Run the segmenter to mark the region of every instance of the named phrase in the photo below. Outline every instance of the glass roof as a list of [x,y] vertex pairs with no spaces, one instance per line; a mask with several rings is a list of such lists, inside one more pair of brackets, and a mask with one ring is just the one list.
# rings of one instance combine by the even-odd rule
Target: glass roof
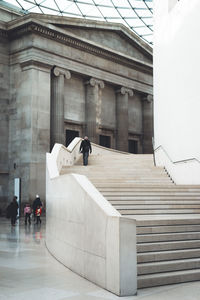
[[101,20],[109,22],[117,22],[122,23],[133,31],[145,41],[150,44],[152,44],[153,34],[153,0],[7,0],[3,2],[6,2],[17,7],[27,13],[31,12],[47,14],[51,14],[72,17],[81,17],[89,19],[97,20]]

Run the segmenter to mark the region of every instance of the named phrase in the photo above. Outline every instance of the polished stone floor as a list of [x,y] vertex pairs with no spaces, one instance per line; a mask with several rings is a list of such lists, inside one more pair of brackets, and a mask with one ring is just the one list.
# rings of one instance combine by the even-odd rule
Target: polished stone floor
[[146,300],[200,300],[200,282],[190,283],[161,287],[139,290],[137,296],[127,297],[120,298],[102,289],[70,271],[52,257],[45,247],[45,224],[44,219],[41,226],[37,225],[25,226],[23,220],[16,227],[11,227],[9,220],[0,217],[0,300],[7,300],[11,299],[16,300],[34,299],[45,300],[114,300],[118,299],[129,300],[135,300],[139,299]]

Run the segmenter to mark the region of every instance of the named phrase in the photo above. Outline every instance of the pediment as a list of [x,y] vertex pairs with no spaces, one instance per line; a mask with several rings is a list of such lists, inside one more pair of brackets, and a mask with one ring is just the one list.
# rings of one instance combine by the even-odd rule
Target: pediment
[[77,37],[110,49],[134,58],[148,63],[152,63],[152,48],[143,41],[135,34],[130,30],[121,24],[115,23],[110,23],[101,21],[97,21],[75,18],[71,18],[58,16],[54,16],[35,14],[29,14],[28,17],[35,18],[50,25],[60,28],[65,31],[72,34]]
[[86,39],[86,40],[94,42],[103,46],[111,49],[137,59],[140,60],[150,63],[152,62],[152,55],[151,55],[136,45],[134,41],[133,41],[121,32],[107,29],[89,28],[82,28],[78,27],[66,26],[56,25],[60,27],[61,27],[67,31],[78,37]]

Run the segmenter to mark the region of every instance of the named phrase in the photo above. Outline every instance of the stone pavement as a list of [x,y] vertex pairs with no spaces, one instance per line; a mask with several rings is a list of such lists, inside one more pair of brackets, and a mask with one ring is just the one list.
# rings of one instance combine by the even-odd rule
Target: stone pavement
[[137,296],[127,297],[120,298],[100,288],[72,272],[57,261],[50,255],[45,246],[45,222],[43,221],[41,226],[37,225],[25,226],[22,219],[15,227],[11,227],[10,221],[4,218],[0,218],[0,300],[7,300],[11,299],[16,300],[34,299],[49,300],[118,300],[116,299],[130,300],[200,300],[200,283],[197,282],[139,290]]

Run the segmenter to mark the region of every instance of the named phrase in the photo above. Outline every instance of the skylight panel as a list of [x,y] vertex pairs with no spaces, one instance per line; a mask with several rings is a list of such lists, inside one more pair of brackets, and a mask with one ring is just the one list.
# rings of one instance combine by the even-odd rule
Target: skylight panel
[[78,4],[78,8],[79,7],[81,12],[83,16],[91,16],[93,15],[100,16],[101,14],[97,8],[97,7],[86,4]]
[[99,7],[100,10],[104,17],[108,18],[110,17],[114,18],[112,17],[119,17],[119,13],[117,11],[114,7],[110,8],[111,7],[107,8],[109,7]]
[[113,6],[111,2],[111,0],[93,0],[93,3],[97,4],[101,6]]
[[6,2],[12,5],[14,5],[18,7],[18,8],[22,8],[22,6],[17,2],[15,1],[17,0],[10,0],[6,1]]
[[66,14],[71,14],[75,16],[82,16],[81,12],[80,11],[75,3],[71,3],[71,5],[67,6],[66,9],[63,10],[63,13]]
[[130,8],[128,9],[123,9],[119,8],[117,9],[121,15],[125,18],[137,18],[137,16],[134,11]]
[[39,7],[38,6],[34,6],[28,10],[30,11],[28,12],[35,13],[41,13],[41,11]]
[[152,18],[152,15],[150,11],[146,9],[145,10],[141,10],[135,9],[136,13],[141,17],[148,17]]
[[46,1],[42,2],[41,6],[51,10],[53,10],[57,11],[58,9],[57,5],[56,5],[54,0],[44,0]]
[[[30,12],[43,13],[57,15],[62,15],[74,17],[82,17],[90,19],[105,20],[109,22],[114,22],[121,23],[133,30],[137,34],[141,37],[141,28],[146,28],[152,35],[153,28],[153,0],[4,0],[4,1],[20,10],[25,10],[26,12]],[[143,35],[142,37],[147,40]],[[152,36],[151,37],[151,43],[152,41]],[[147,39],[150,40],[150,37]]]

